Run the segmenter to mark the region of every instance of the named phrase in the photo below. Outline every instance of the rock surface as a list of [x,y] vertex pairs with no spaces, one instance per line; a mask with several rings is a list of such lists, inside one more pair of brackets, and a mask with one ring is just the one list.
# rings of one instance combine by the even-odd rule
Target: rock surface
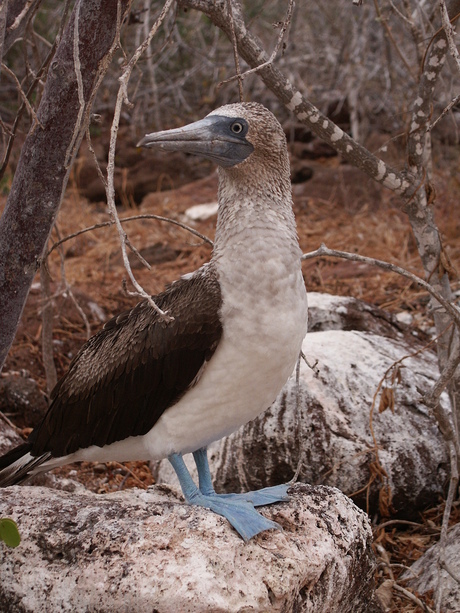
[[[439,544],[437,544],[426,551],[426,553],[413,564],[410,570],[403,575],[403,579],[408,580],[408,585],[421,594],[423,594],[431,590],[436,590],[438,579],[438,568]],[[453,578],[446,570],[441,570],[442,599],[441,606],[442,613],[457,613],[460,609],[460,583]],[[450,570],[457,578],[460,577],[460,524],[456,524],[448,533],[446,546],[444,554],[444,560]]]
[[262,513],[283,525],[283,531],[267,531],[245,544],[225,520],[207,510],[186,505],[173,490],[156,486],[146,491],[132,490],[103,496],[90,493],[71,494],[40,487],[14,486],[2,491],[0,515],[13,517],[18,523],[22,538],[20,546],[14,550],[3,547],[0,577],[0,610],[15,613],[37,612],[148,613],[208,612],[217,613],[247,612],[370,613],[380,611],[373,594],[374,563],[371,547],[371,533],[366,516],[345,496],[332,488],[297,485],[291,489],[291,501],[265,508]]
[[14,422],[17,427],[34,427],[43,417],[46,412],[48,405],[44,396],[35,380],[24,374],[17,372],[10,372],[0,374],[0,411],[4,413]]
[[[369,502],[370,513],[380,510],[411,519],[428,505],[435,503],[444,490],[448,464],[444,443],[434,420],[421,402],[421,394],[429,389],[438,376],[436,356],[428,350],[402,361],[393,386],[389,377],[384,386],[393,389],[394,413],[389,409],[379,414],[379,394],[372,420],[380,465],[389,477],[377,469],[374,443],[369,425],[372,402],[382,378],[390,365],[422,348],[420,331],[417,336],[386,313],[358,300],[311,293],[309,297],[310,307],[310,331],[304,340],[303,351],[311,367],[301,364],[299,394],[294,378],[289,381],[269,410],[233,434],[210,447],[210,463],[217,491],[242,491],[290,481],[301,459],[300,480],[308,483],[333,485],[349,495],[359,491],[353,498],[364,510]],[[158,479],[173,483],[175,477],[166,460],[155,472]],[[388,499],[378,497],[382,485],[389,486],[392,497],[390,509]],[[367,486],[373,479],[368,498]]]
[[17,431],[6,422],[0,419],[0,455],[2,455],[14,447],[19,445],[24,442],[23,438],[19,435]]

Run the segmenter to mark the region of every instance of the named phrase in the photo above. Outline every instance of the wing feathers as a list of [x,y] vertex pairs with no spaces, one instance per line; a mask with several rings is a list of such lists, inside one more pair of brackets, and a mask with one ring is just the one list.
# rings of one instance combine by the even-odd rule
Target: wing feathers
[[179,399],[196,379],[206,361],[210,359],[221,337],[222,330],[219,314],[221,303],[220,287],[212,267],[208,266],[188,278],[178,281],[154,299],[156,303],[174,317],[174,321],[167,323],[162,321],[146,301],[108,321],[102,330],[86,343],[72,362],[67,373],[59,382],[53,391],[51,405],[43,421],[29,437],[32,455],[40,455],[46,452],[58,457],[92,445],[103,446],[130,436],[147,434],[165,410]]

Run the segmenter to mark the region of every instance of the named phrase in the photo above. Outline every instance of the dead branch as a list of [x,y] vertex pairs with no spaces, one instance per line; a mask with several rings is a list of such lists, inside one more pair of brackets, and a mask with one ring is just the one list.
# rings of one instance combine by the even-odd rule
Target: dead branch
[[[173,224],[187,231],[201,239],[212,247],[213,245],[213,241],[193,228],[179,221],[173,219],[152,214],[143,214],[124,218],[118,218],[121,224],[142,219],[152,219]],[[113,225],[115,222],[112,220],[109,221],[98,223],[73,233],[55,242],[45,255],[46,258],[60,245],[67,241],[72,239],[82,234],[101,228]]]
[[422,609],[426,613],[436,613],[432,609],[411,592],[397,583],[395,582],[392,587],[401,594],[407,599],[413,602]]
[[[132,0],[79,0],[66,27],[51,64],[41,101],[37,113],[39,124],[29,134],[24,144],[3,215],[0,220],[0,318],[2,322],[0,329],[0,366],[2,366],[14,338],[22,310],[61,203],[63,192],[68,181],[70,164],[66,167],[62,162],[66,158],[69,163],[75,156],[85,130],[95,95],[118,44],[118,32]],[[79,92],[74,64],[74,36],[77,11],[79,11],[78,29],[80,38],[79,53],[85,101],[85,112],[80,114]]]
[[146,40],[138,47],[128,62],[120,79],[120,85],[116,101],[113,122],[112,120],[110,143],[107,168],[107,183],[106,190],[109,213],[118,231],[120,242],[124,266],[127,272],[131,282],[135,288],[136,292],[129,292],[130,295],[139,296],[147,300],[154,310],[163,318],[167,321],[172,319],[155,304],[150,294],[145,291],[137,281],[132,271],[126,250],[128,239],[126,234],[123,229],[116,209],[115,202],[114,172],[115,168],[115,152],[118,129],[123,104],[129,104],[128,93],[128,83],[133,69],[139,59],[148,47],[153,37],[156,33],[161,25],[175,0],[167,0],[159,16],[153,25]]
[[[274,66],[260,42],[245,25],[240,4],[237,0],[233,0],[232,9],[234,27],[237,39],[239,53],[251,68],[255,68],[265,84],[300,122],[306,125],[311,131],[333,147],[348,161],[365,172],[370,177],[401,196],[412,197],[414,189],[413,178],[408,173],[395,170],[350,137],[305,97],[289,80],[286,75]],[[178,0],[180,6],[199,10],[207,15],[215,25],[224,31],[230,39],[232,25],[225,7],[225,0],[212,1],[206,0]]]
[[288,8],[285,19],[279,24],[280,30],[275,46],[268,60],[261,64],[242,73],[240,73],[235,28],[231,6],[231,0],[227,0],[230,14],[230,25],[235,56],[235,61],[237,69],[237,74],[221,82],[219,85],[229,83],[236,79],[240,80],[240,100],[243,100],[242,84],[241,83],[244,78],[260,70],[273,63],[283,43],[285,35],[291,22],[295,3],[294,0],[289,0]]
[[22,103],[17,112],[11,130],[8,131],[8,140],[0,167],[0,179],[3,177],[6,170],[20,120],[27,106],[26,100],[28,101],[48,69],[50,63],[53,57],[58,44],[61,38],[64,27],[65,19],[69,10],[70,0],[67,0],[63,13],[63,16],[61,20],[60,29],[57,36],[44,61],[38,70],[36,75],[25,94],[25,98]]
[[356,254],[329,249],[326,245],[322,244],[317,250],[302,255],[302,260],[312,259],[312,258],[325,256],[330,257],[337,257],[368,264],[382,268],[386,270],[400,275],[405,277],[424,288],[433,298],[443,306],[445,310],[452,318],[458,327],[460,324],[460,310],[454,304],[447,300],[427,282],[410,272],[396,265],[369,257]]
[[[234,79],[238,79],[239,100],[242,102],[244,98],[243,97],[243,77],[241,74],[238,51],[232,10],[232,0],[227,0],[227,9],[229,14],[231,27],[231,36],[233,51],[236,73],[235,77],[232,77],[225,82],[233,81]],[[218,87],[223,84],[222,82]]]
[[8,51],[15,41],[21,38],[26,30],[37,10],[42,0],[8,0],[8,2],[2,2],[7,8],[7,25],[5,33],[3,53],[4,54]]
[[47,389],[48,398],[52,390],[55,386],[57,382],[57,373],[54,361],[53,352],[53,341],[52,337],[53,327],[53,309],[50,285],[51,278],[47,267],[47,263],[43,261],[40,268],[40,279],[42,299],[42,307],[41,311],[42,323],[42,353]]
[[456,496],[459,481],[458,462],[458,456],[455,441],[449,441],[448,446],[450,461],[451,475],[450,475],[448,495],[446,501],[443,516],[439,546],[438,559],[438,576],[437,587],[435,593],[436,613],[441,613],[443,586],[441,572],[444,563],[445,549],[447,540],[448,526],[454,498]]
[[7,16],[8,2],[4,1],[0,5],[0,65],[2,62],[4,45],[6,26]]
[[422,402],[432,411],[436,418],[441,431],[446,441],[453,443],[456,449],[456,453],[460,458],[460,447],[458,437],[458,430],[456,422],[456,412],[453,411],[454,426],[446,413],[441,407],[439,403],[440,396],[452,379],[460,362],[460,349],[457,345],[456,351],[452,352],[440,376],[435,384],[430,391],[423,397]]
[[459,585],[460,583],[460,578],[449,565],[444,561],[446,560],[442,560],[440,563],[441,568],[447,572]]
[[455,36],[455,31],[448,13],[448,10],[446,5],[445,0],[439,0],[441,14],[442,26],[446,36],[449,50],[450,53],[455,62],[456,67],[458,72],[460,72],[460,54],[457,47],[454,36]]

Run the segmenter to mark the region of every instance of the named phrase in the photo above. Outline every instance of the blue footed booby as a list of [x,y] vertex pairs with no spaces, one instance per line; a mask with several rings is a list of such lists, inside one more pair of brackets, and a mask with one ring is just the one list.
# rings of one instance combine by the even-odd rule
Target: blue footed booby
[[[201,120],[181,128],[147,134],[137,146],[187,152],[209,158],[219,165],[218,214],[214,248],[209,262],[196,271],[181,278],[152,299],[171,317],[167,321],[145,301],[112,319],[82,347],[51,394],[49,410],[25,443],[0,458],[0,486],[5,486],[21,482],[42,471],[77,461],[116,461],[169,459],[176,472],[187,502],[205,507],[225,517],[246,541],[262,531],[280,526],[264,517],[254,508],[288,499],[286,484],[243,494],[217,494],[213,487],[205,449],[212,441],[224,437],[269,408],[295,367],[307,326],[307,297],[300,264],[300,251],[292,205],[289,161],[284,132],[273,114],[257,102],[224,105]],[[192,452],[198,469],[198,487],[194,482],[181,456]]]

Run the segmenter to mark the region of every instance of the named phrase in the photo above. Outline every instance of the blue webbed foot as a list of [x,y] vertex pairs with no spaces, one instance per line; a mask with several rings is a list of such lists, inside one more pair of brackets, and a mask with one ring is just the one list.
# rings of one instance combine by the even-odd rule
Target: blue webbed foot
[[234,501],[245,500],[251,502],[255,507],[267,505],[279,502],[285,502],[290,500],[287,494],[288,484],[283,484],[244,493],[216,494],[213,488],[209,467],[206,448],[201,448],[193,453],[198,472],[199,480],[199,488],[202,493],[206,495],[214,495],[229,500],[236,500]]
[[198,491],[198,494],[190,500],[190,503],[205,507],[226,518],[229,522],[245,541],[247,541],[262,531],[273,529],[282,529],[279,524],[266,518],[256,511],[252,503],[243,499],[234,500],[218,495],[205,495]]
[[267,487],[259,490],[243,493],[217,494],[215,495],[228,500],[245,500],[250,502],[254,507],[263,506],[279,502],[285,502],[289,501],[289,496],[286,494],[290,484],[282,484],[277,486]]
[[177,454],[172,454],[169,459],[178,477],[186,501],[190,504],[195,504],[209,509],[226,518],[245,541],[247,541],[260,532],[271,529],[281,529],[280,525],[264,517],[254,509],[254,505],[260,506],[286,499],[286,491],[288,486],[278,486],[244,494],[217,494],[213,491],[205,450],[200,450],[194,454],[198,470],[200,483],[200,489],[197,488],[188,471],[181,455]]

